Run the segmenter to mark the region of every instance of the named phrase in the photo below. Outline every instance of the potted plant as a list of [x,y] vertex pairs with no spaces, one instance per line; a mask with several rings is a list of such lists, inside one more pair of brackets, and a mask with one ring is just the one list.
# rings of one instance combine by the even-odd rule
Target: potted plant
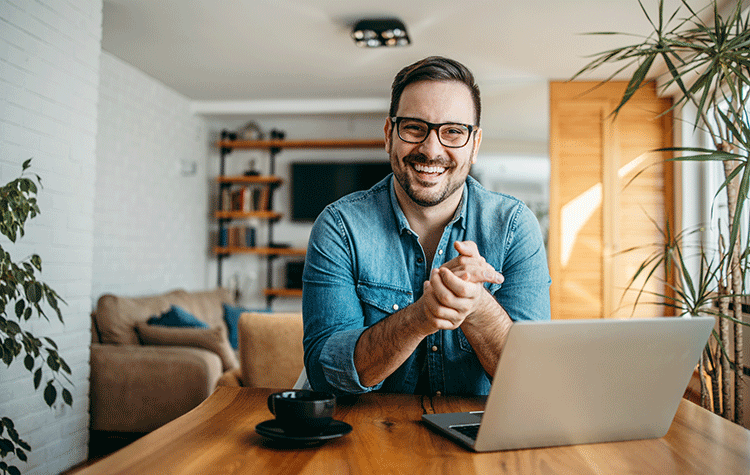
[[[687,265],[691,252],[686,245],[686,238],[697,230],[684,230],[675,234],[666,225],[662,230],[664,240],[653,255],[644,261],[630,283],[629,289],[640,275],[647,281],[654,277],[656,268],[663,266],[667,273],[676,272],[677,276],[671,290],[674,295],[658,295],[664,305],[676,308],[683,315],[711,314],[717,317],[719,330],[714,332],[700,362],[700,371],[708,375],[713,397],[709,399],[705,379],[701,377],[701,400],[705,406],[740,424],[743,418],[743,328],[749,325],[747,316],[742,311],[749,250],[741,235],[742,215],[750,187],[750,171],[748,164],[750,145],[750,123],[748,106],[750,91],[750,13],[743,13],[743,1],[738,0],[729,14],[722,16],[715,0],[711,4],[713,11],[695,11],[686,0],[667,17],[662,0],[658,7],[658,17],[652,18],[640,0],[640,5],[654,30],[638,42],[594,55],[593,60],[578,72],[573,79],[611,63],[622,65],[606,82],[627,71],[632,71],[624,94],[614,114],[624,106],[637,90],[651,79],[649,73],[659,65],[663,67],[662,77],[664,90],[675,89],[673,110],[691,103],[696,112],[691,120],[695,130],[704,130],[711,139],[713,148],[695,148],[677,147],[666,149],[677,154],[672,160],[687,161],[719,161],[723,166],[724,180],[718,192],[727,195],[727,211],[723,219],[726,226],[714,254],[702,247],[698,251],[698,270]],[[733,355],[728,352],[731,338],[734,349]],[[705,16],[712,16],[712,21],[703,21]],[[592,34],[625,34],[604,32]]]
[[[59,354],[57,345],[52,339],[45,337],[40,339],[24,328],[32,317],[49,319],[43,309],[48,306],[55,312],[59,321],[64,321],[58,304],[62,301],[56,292],[46,284],[37,280],[36,273],[42,271],[42,259],[36,254],[14,263],[10,254],[0,245],[0,358],[8,367],[23,354],[23,364],[32,376],[34,388],[38,389],[43,385],[43,398],[51,408],[60,393],[65,404],[72,405],[72,395],[63,383],[72,384],[68,377],[71,373],[70,367]],[[40,213],[36,199],[37,185],[42,186],[39,175],[24,176],[30,165],[30,159],[23,163],[22,176],[0,187],[0,232],[12,242],[23,236],[26,221]],[[27,452],[31,450],[29,444],[21,438],[12,419],[2,416],[0,425],[0,473],[15,475],[20,473],[19,469],[5,461],[6,457],[14,456],[19,460],[27,462]],[[51,370],[51,374],[42,370],[45,365]]]

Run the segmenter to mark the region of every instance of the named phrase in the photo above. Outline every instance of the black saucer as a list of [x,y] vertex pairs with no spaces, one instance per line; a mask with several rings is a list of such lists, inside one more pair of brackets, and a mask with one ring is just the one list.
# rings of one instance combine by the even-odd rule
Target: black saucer
[[263,422],[256,426],[256,433],[274,440],[287,442],[304,444],[313,443],[320,443],[332,439],[338,438],[352,431],[352,426],[342,421],[333,420],[320,434],[308,436],[291,435],[285,434],[285,431],[280,427],[275,419],[271,419]]

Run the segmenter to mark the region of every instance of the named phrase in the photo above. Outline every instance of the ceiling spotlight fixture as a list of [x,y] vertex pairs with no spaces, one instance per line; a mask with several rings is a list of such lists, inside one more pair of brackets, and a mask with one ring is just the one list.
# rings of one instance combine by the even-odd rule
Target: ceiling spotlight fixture
[[406,46],[410,44],[410,40],[403,22],[396,18],[385,18],[381,19],[365,19],[357,21],[353,28],[351,35],[357,46],[362,47],[375,47],[386,46],[391,47],[402,46]]

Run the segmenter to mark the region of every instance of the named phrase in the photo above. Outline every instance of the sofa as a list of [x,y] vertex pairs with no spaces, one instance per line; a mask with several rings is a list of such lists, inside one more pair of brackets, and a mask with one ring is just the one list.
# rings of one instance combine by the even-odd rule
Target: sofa
[[[223,374],[239,369],[239,361],[228,340],[228,329],[224,314],[224,304],[232,305],[231,293],[224,289],[194,292],[175,290],[163,294],[141,297],[124,297],[107,294],[100,297],[92,314],[92,330],[90,392],[90,430],[95,431],[122,433],[146,433],[155,429],[196,407],[212,393]],[[208,329],[166,327],[147,324],[148,320],[169,311],[175,305],[208,325]]]

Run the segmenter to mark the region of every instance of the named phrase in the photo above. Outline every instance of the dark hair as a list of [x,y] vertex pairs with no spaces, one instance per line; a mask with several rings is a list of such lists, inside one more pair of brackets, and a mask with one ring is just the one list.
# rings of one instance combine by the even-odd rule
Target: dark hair
[[481,102],[479,89],[470,70],[458,61],[438,56],[431,56],[405,67],[395,76],[392,87],[389,116],[392,117],[396,115],[400,99],[404,89],[410,84],[422,81],[457,81],[466,85],[471,93],[475,109],[475,125],[479,126],[481,113]]

